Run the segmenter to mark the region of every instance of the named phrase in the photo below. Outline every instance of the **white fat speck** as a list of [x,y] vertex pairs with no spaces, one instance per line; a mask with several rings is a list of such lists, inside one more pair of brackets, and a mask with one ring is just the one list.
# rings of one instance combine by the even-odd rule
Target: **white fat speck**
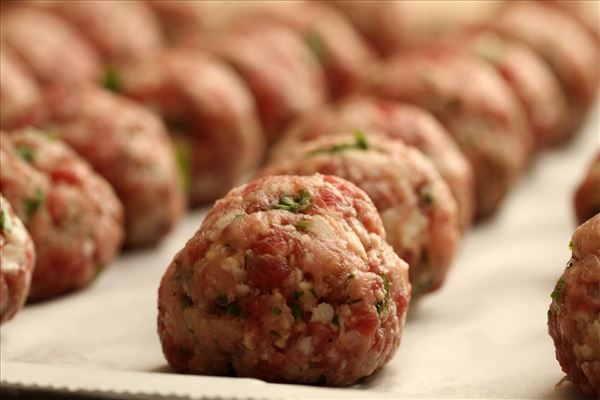
[[330,304],[326,303],[321,303],[315,307],[312,311],[312,316],[310,322],[321,323],[329,323],[334,317],[335,313],[333,308]]
[[237,293],[238,297],[242,297],[246,295],[250,292],[250,289],[248,285],[242,284],[237,284],[235,285],[236,295]]
[[239,260],[235,257],[230,256],[225,259],[221,264],[222,268],[229,272],[233,277],[236,282],[241,282],[245,280],[247,275],[245,270],[241,268],[241,264]]
[[90,239],[85,239],[83,243],[83,251],[86,256],[91,256],[93,253],[95,249],[95,245],[93,241]]
[[311,354],[313,349],[311,337],[304,337],[298,341],[298,345],[297,345],[302,354],[307,355]]

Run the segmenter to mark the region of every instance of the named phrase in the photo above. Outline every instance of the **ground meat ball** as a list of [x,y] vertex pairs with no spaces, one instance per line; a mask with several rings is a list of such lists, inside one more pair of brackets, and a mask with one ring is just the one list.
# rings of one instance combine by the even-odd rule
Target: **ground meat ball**
[[296,152],[285,159],[274,163],[259,172],[259,176],[285,174],[308,175],[319,173],[334,175],[349,180],[367,193],[377,208],[384,224],[387,240],[399,256],[409,264],[411,283],[413,287],[413,299],[424,293],[435,291],[442,285],[459,242],[460,234],[455,201],[448,188],[432,165],[418,150],[382,136],[368,135],[360,131],[354,137],[349,134],[328,135],[296,146]]
[[330,94],[334,98],[338,98],[351,92],[360,85],[367,64],[373,61],[375,55],[365,41],[340,13],[324,4],[310,1],[298,1],[294,2],[253,2],[254,7],[244,13],[242,17],[254,20],[261,18],[281,23],[297,32],[309,47],[324,69],[326,76]]
[[569,116],[567,100],[559,82],[545,63],[537,54],[527,47],[515,41],[504,38],[491,32],[483,32],[470,38],[462,38],[474,54],[491,63],[500,73],[516,94],[527,114],[531,130],[535,137],[537,146],[541,147],[556,144],[574,132],[567,127]]
[[162,34],[158,21],[153,13],[143,1],[116,1],[94,0],[77,1],[67,0],[53,0],[41,4],[72,23],[79,31],[98,51],[106,60],[115,60],[135,58],[158,51],[163,47]]
[[393,58],[384,64],[375,67],[370,74],[370,91],[383,97],[416,104],[433,113],[451,134],[471,164],[476,178],[476,201],[477,215],[481,218],[493,213],[524,168],[532,147],[533,138],[527,126],[525,116],[516,97],[497,73],[482,61],[454,51],[436,48]]
[[578,222],[582,223],[589,219],[600,212],[600,152],[599,152],[590,166],[586,176],[577,189],[575,196],[575,210]]
[[32,240],[21,221],[16,215],[7,200],[0,196],[0,319],[0,323],[4,323],[13,317],[23,306],[28,296],[32,274],[35,262],[35,253]]
[[23,114],[27,114],[39,98],[39,91],[37,85],[34,80],[24,69],[9,50],[4,45],[0,49],[0,105],[0,128],[4,129],[8,129],[17,124],[19,119]]
[[286,123],[301,114],[322,105],[326,101],[325,77],[317,61],[308,48],[291,30],[275,24],[257,22],[236,24],[227,32],[204,38],[196,43],[201,47],[217,54],[232,65],[248,85],[256,100],[264,131],[268,138],[273,139],[277,137]]
[[461,228],[465,230],[470,226],[474,213],[474,181],[473,172],[470,165],[446,131],[436,119],[426,111],[408,104],[365,96],[353,96],[336,105],[322,108],[303,117],[290,127],[272,151],[272,159],[283,159],[295,153],[297,144],[331,133],[347,132],[357,129],[368,131],[376,131],[417,148],[431,160],[450,188],[457,203]]
[[263,158],[264,142],[253,99],[245,85],[228,66],[211,56],[194,51],[179,50],[157,55],[126,66],[118,72],[118,79],[123,93],[149,106],[162,116],[176,143],[180,163],[185,175],[192,204],[197,205],[213,201],[227,192],[246,174],[253,170]]
[[571,244],[573,254],[564,273],[558,281],[552,294],[552,301],[548,314],[548,322],[549,332],[554,341],[556,349],[556,356],[568,379],[578,386],[586,395],[597,398],[600,394],[600,231],[600,215],[597,215],[578,228],[573,236]]
[[43,99],[34,112],[37,116],[30,123],[49,131],[69,145],[112,185],[124,207],[125,215],[126,245],[131,246],[151,245],[158,242],[171,230],[184,212],[184,196],[181,181],[178,174],[173,145],[162,122],[152,113],[127,99],[90,85],[51,87],[44,94]]
[[159,291],[158,329],[166,359],[177,371],[205,374],[234,374],[275,381],[348,385],[382,367],[393,355],[399,343],[410,294],[406,265],[384,241],[381,221],[366,194],[347,181],[331,176],[314,175],[310,177],[280,176],[257,180],[233,190],[210,211],[200,229],[176,256],[163,277]]
[[543,58],[555,73],[567,95],[571,111],[570,127],[574,130],[581,121],[588,107],[592,102],[597,91],[600,72],[598,67],[599,59],[599,53],[598,48],[593,39],[574,21],[560,11],[534,2],[512,2],[499,17],[495,19],[491,27],[501,34],[523,42],[529,46]]
[[72,28],[64,21],[44,10],[27,7],[15,7],[8,10],[2,14],[0,28],[2,40],[19,58],[32,74],[41,84],[78,82],[98,79],[100,72],[99,58],[92,47]]
[[42,300],[83,287],[91,282],[98,273],[112,261],[123,239],[122,216],[122,207],[112,189],[104,179],[94,173],[90,167],[71,150],[63,144],[40,133],[31,131],[22,131],[8,135],[2,134],[0,146],[0,159],[2,166],[0,173],[0,191],[11,204],[31,235],[35,245],[37,259],[28,300]]

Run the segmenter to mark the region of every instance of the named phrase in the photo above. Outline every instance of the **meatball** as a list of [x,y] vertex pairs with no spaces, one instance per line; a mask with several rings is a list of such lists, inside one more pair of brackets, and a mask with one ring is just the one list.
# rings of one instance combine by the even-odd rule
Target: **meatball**
[[543,4],[557,7],[570,16],[587,29],[599,44],[600,42],[600,5],[597,1],[579,0],[545,0]]
[[521,41],[529,46],[541,56],[551,68],[559,80],[569,102],[571,119],[569,120],[571,131],[576,129],[594,98],[597,91],[600,74],[598,66],[599,60],[599,50],[592,37],[573,20],[559,10],[544,6],[535,2],[512,2],[500,16],[493,21],[492,28],[503,35]]
[[0,191],[11,204],[31,235],[36,249],[36,262],[28,300],[42,300],[84,287],[113,260],[123,238],[122,207],[110,186],[68,147],[56,140],[35,131],[21,131],[8,135],[2,133],[0,147]]
[[234,189],[211,210],[198,231],[175,257],[163,277],[159,291],[158,330],[166,358],[177,371],[204,374],[234,374],[275,381],[348,385],[384,366],[393,355],[399,344],[410,294],[406,265],[384,241],[381,221],[367,195],[350,183],[337,177],[314,175],[309,177],[287,176],[267,177]]
[[23,307],[29,293],[32,274],[35,262],[35,253],[32,239],[6,199],[0,195],[0,319],[0,323],[4,323],[14,317],[17,312]]
[[568,127],[569,117],[568,104],[565,94],[553,72],[535,52],[518,42],[504,38],[492,32],[483,32],[470,38],[464,38],[473,53],[492,64],[502,76],[515,93],[527,114],[529,125],[534,136],[537,147],[544,147],[558,143],[573,133]]
[[476,188],[476,213],[479,218],[487,217],[496,210],[515,181],[523,171],[531,151],[533,138],[528,128],[524,113],[517,99],[502,78],[486,63],[457,51],[437,47],[393,58],[384,64],[375,66],[370,74],[369,84],[371,92],[382,97],[412,103],[424,108],[434,114],[450,133],[471,164],[475,174]]
[[296,147],[299,142],[307,141],[326,134],[352,131],[356,129],[378,132],[417,148],[431,160],[449,187],[457,203],[460,224],[463,231],[470,226],[474,213],[474,181],[473,172],[470,165],[446,131],[436,119],[426,111],[408,104],[365,96],[353,96],[334,106],[322,108],[303,117],[290,127],[272,151],[272,158],[277,160],[285,158],[296,152]]
[[303,39],[320,63],[326,75],[329,92],[331,97],[338,98],[350,93],[360,86],[366,65],[374,61],[375,55],[367,43],[341,14],[334,9],[322,3],[307,1],[295,2],[265,2],[251,3],[255,6],[240,17],[255,20],[261,18],[270,21],[275,21],[294,30]]
[[413,289],[413,299],[423,294],[437,290],[444,281],[460,239],[456,203],[447,186],[430,162],[417,150],[401,143],[382,136],[368,135],[359,130],[354,137],[346,133],[324,136],[296,146],[296,152],[285,159],[269,165],[259,172],[259,176],[286,174],[309,175],[316,173],[329,174],[349,180],[367,193],[378,210],[385,228],[387,240],[399,256],[409,264],[411,282]]
[[67,83],[97,80],[100,75],[100,69],[99,58],[94,49],[72,28],[65,22],[52,14],[41,9],[26,7],[14,7],[1,14],[0,30],[4,44],[13,50],[39,83],[43,84],[56,83]]
[[573,251],[572,257],[551,295],[552,301],[548,313],[548,323],[549,333],[553,340],[556,348],[556,356],[567,379],[577,385],[586,395],[597,398],[600,394],[600,267],[600,215],[597,215],[587,222],[578,227],[574,234],[570,245]]
[[577,219],[580,224],[591,218],[595,215],[600,213],[600,152],[598,152],[589,169],[584,179],[576,190],[574,202],[575,206],[575,211]]
[[0,105],[0,128],[7,129],[19,124],[18,122],[22,115],[29,113],[31,108],[36,102],[40,96],[37,84],[31,76],[26,71],[11,52],[4,46],[0,46]]
[[195,205],[211,202],[223,195],[259,164],[263,157],[264,141],[253,98],[244,84],[230,67],[210,55],[188,50],[175,50],[129,64],[116,74],[123,93],[149,106],[162,116],[176,143],[180,163],[184,173],[191,203]]
[[287,123],[299,115],[324,104],[326,99],[325,80],[324,74],[317,61],[309,49],[293,31],[279,25],[256,22],[234,24],[230,29],[223,33],[205,36],[196,45],[215,53],[232,65],[245,81],[255,98],[264,131],[268,139],[276,139]]
[[146,3],[139,1],[115,1],[93,0],[80,1],[64,0],[53,0],[41,4],[73,24],[79,31],[98,51],[107,60],[117,60],[135,58],[155,52],[162,49],[163,45],[161,28],[158,21]]
[[183,214],[185,201],[182,184],[178,173],[174,148],[163,124],[157,116],[130,100],[90,85],[48,87],[34,112],[35,116],[29,123],[49,131],[69,145],[92,166],[94,170],[111,184],[124,207],[125,216],[126,246],[140,246],[156,244],[171,230]]

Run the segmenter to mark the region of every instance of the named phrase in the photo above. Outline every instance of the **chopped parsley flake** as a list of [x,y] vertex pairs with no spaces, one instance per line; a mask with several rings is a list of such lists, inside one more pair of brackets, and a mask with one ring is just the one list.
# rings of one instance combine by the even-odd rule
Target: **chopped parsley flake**
[[572,251],[574,248],[574,242],[571,240],[569,243],[569,249]]
[[347,278],[347,280],[353,280],[355,278],[355,274],[354,273],[350,273]]
[[13,224],[12,219],[8,211],[8,210],[5,209],[0,212],[0,230],[7,231],[5,232],[11,233],[12,231]]
[[321,35],[313,30],[310,30],[305,37],[305,41],[312,52],[319,61],[323,61],[327,54],[327,48],[325,43]]
[[281,337],[281,336],[278,332],[274,330],[270,330],[269,332],[272,336],[277,337]]
[[192,173],[193,169],[192,165],[192,150],[189,142],[176,136],[174,138],[175,156],[183,187],[185,193],[190,194],[192,189],[193,180]]
[[311,224],[311,221],[307,220],[303,220],[298,222],[294,225],[295,227],[298,231],[302,231],[304,232],[308,230]]
[[339,318],[337,314],[335,314],[331,322],[333,324],[337,326],[339,326]]
[[350,150],[369,150],[369,144],[365,133],[359,129],[354,130],[354,143],[347,143],[337,144],[324,149],[317,149],[308,153],[307,155],[308,157],[320,154],[326,153],[335,154]]
[[227,306],[227,312],[229,315],[237,317],[238,316],[241,314],[241,310],[237,303],[233,302]]
[[317,294],[314,288],[310,288],[309,291],[313,297],[318,299],[319,296]]
[[282,309],[280,307],[276,306],[271,308],[271,312],[274,314],[279,315],[282,313]]
[[215,312],[217,315],[221,315],[226,314],[237,317],[241,314],[241,310],[238,304],[234,301],[229,301],[226,295],[221,295],[216,298]]
[[303,296],[304,292],[302,291],[295,291],[293,295],[296,300],[297,300],[301,297]]
[[425,187],[421,189],[421,195],[423,200],[427,205],[431,205],[433,204],[435,200],[435,196],[433,191],[431,187],[429,186],[425,186]]
[[44,202],[45,200],[45,194],[40,188],[36,188],[35,197],[25,199],[24,204],[25,209],[25,213],[28,219],[32,217],[37,211]]
[[28,163],[32,163],[34,160],[34,153],[33,149],[29,146],[25,145],[19,145],[16,149],[21,158],[28,162]]
[[190,307],[194,304],[192,298],[189,296],[185,294],[182,294],[180,298],[181,305],[183,309],[186,309]]
[[279,202],[271,207],[272,209],[283,210],[295,213],[307,207],[310,203],[312,197],[309,192],[305,189],[301,189],[296,196],[291,196],[287,195],[280,198]]
[[386,274],[384,273],[379,275],[382,278],[384,290],[385,292],[384,299],[379,301],[375,304],[375,306],[379,315],[380,315],[384,312],[390,311],[389,310],[389,304],[391,295],[390,290],[390,285],[389,280]]
[[111,91],[115,92],[119,92],[122,87],[122,83],[120,78],[116,70],[112,67],[108,67],[105,71],[101,82],[103,87]]
[[289,306],[292,312],[292,314],[295,320],[305,320],[305,316],[304,313],[300,307],[297,303],[293,303]]
[[560,298],[561,292],[564,285],[564,278],[561,277],[557,282],[555,287],[551,295],[552,300],[558,302]]

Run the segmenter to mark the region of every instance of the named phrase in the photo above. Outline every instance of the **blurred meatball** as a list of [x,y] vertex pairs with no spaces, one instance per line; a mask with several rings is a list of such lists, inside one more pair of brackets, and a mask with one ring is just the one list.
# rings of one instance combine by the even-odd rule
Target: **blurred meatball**
[[399,256],[409,264],[414,298],[437,289],[442,285],[460,240],[456,203],[449,190],[433,166],[418,150],[381,136],[368,135],[358,130],[355,137],[346,133],[325,136],[297,145],[294,153],[260,171],[258,175],[308,175],[319,173],[338,176],[355,184],[369,195],[380,214],[386,231],[387,240]]
[[17,312],[23,307],[29,293],[32,274],[35,262],[35,253],[32,239],[6,199],[0,195],[0,319],[0,323],[4,323],[14,317]]
[[158,21],[146,3],[139,1],[116,1],[94,0],[77,1],[69,0],[51,0],[42,3],[43,5],[68,21],[87,39],[106,60],[118,60],[141,57],[157,51],[163,48],[162,32]]
[[585,177],[576,190],[574,202],[577,221],[581,224],[600,212],[600,151],[596,156],[589,168]]
[[100,75],[99,57],[93,48],[66,22],[48,12],[41,9],[26,7],[13,7],[2,13],[0,28],[3,43],[13,51],[22,63],[32,74],[40,84],[58,83],[67,83],[97,80]]
[[548,327],[556,349],[556,356],[568,379],[580,388],[586,395],[596,398],[600,396],[600,322],[599,318],[600,312],[600,215],[597,215],[576,229],[571,244],[573,254],[562,276],[558,281],[552,294],[552,301],[548,314]]
[[592,103],[597,92],[600,74],[599,61],[599,48],[589,34],[573,20],[559,10],[533,2],[520,2],[511,3],[499,17],[494,19],[491,27],[501,34],[523,42],[531,48],[546,61],[560,82],[567,96],[570,108],[570,129],[574,131],[580,123],[588,107]]
[[211,202],[224,194],[239,182],[242,177],[252,171],[263,158],[264,142],[253,98],[247,88],[230,67],[209,55],[194,51],[174,50],[129,64],[117,73],[120,89],[125,94],[150,107],[162,116],[176,143],[179,160],[185,176],[191,202],[195,205]]
[[38,132],[22,131],[8,135],[2,134],[0,145],[0,192],[9,201],[29,232],[35,245],[36,255],[36,265],[33,275],[29,300],[42,300],[84,287],[113,260],[123,239],[122,216],[122,207],[110,186],[67,146]]
[[366,42],[342,15],[334,9],[324,4],[311,1],[289,1],[283,2],[263,1],[261,2],[251,2],[252,6],[245,12],[240,11],[240,17],[252,20],[262,19],[277,22],[292,29],[301,36],[321,65],[326,75],[329,92],[334,99],[350,93],[360,86],[366,65],[373,61],[375,56]]
[[342,12],[363,35],[378,49],[380,53],[387,56],[401,52],[411,48],[418,48],[439,37],[486,18],[494,14],[497,10],[500,1],[483,1],[467,2],[462,4],[452,0],[423,1],[407,0],[365,1],[343,0],[329,0],[328,3]]
[[565,94],[553,72],[535,52],[518,42],[504,38],[492,32],[483,32],[471,37],[463,37],[464,42],[473,54],[491,63],[503,77],[518,98],[527,114],[530,128],[535,137],[537,148],[556,144],[574,133],[568,128],[569,114],[567,100]]
[[370,91],[379,96],[415,104],[433,113],[450,133],[473,167],[476,183],[476,210],[478,217],[488,216],[496,210],[515,181],[523,171],[531,151],[533,139],[526,123],[525,115],[515,95],[493,68],[482,61],[453,50],[436,48],[394,58],[374,68],[370,76]]
[[297,144],[331,133],[349,132],[356,129],[378,132],[418,149],[433,162],[438,171],[449,187],[457,203],[460,225],[464,231],[470,226],[474,213],[474,177],[470,165],[446,131],[436,119],[425,110],[407,104],[364,96],[353,96],[336,105],[322,108],[303,117],[290,127],[272,151],[272,158],[277,160],[286,158],[295,153]]
[[19,118],[25,114],[28,114],[40,96],[38,87],[35,81],[26,71],[11,52],[4,46],[0,46],[0,128],[7,129],[19,124]]
[[163,277],[159,291],[158,329],[166,359],[177,371],[204,374],[231,374],[275,381],[348,385],[375,372],[389,361],[399,344],[410,294],[406,265],[384,241],[381,221],[367,195],[349,182],[330,176],[315,175],[310,177],[280,176],[257,180],[233,190],[210,211],[199,230],[176,256]]
[[184,194],[176,163],[174,147],[160,119],[146,109],[127,99],[90,85],[58,86],[47,89],[35,110],[31,124],[47,130],[68,144],[111,184],[124,207],[126,239],[127,246],[140,246],[156,244],[172,229],[182,215],[184,208]]
[[216,54],[231,64],[244,80],[250,89],[256,101],[263,128],[268,139],[277,138],[286,124],[299,115],[322,105],[326,101],[325,79],[324,74],[318,62],[309,49],[294,32],[276,24],[255,22],[235,24],[226,32],[206,37],[195,44]]
[[557,7],[570,16],[587,29],[599,44],[600,42],[600,4],[598,1],[580,0],[545,0],[544,5]]

